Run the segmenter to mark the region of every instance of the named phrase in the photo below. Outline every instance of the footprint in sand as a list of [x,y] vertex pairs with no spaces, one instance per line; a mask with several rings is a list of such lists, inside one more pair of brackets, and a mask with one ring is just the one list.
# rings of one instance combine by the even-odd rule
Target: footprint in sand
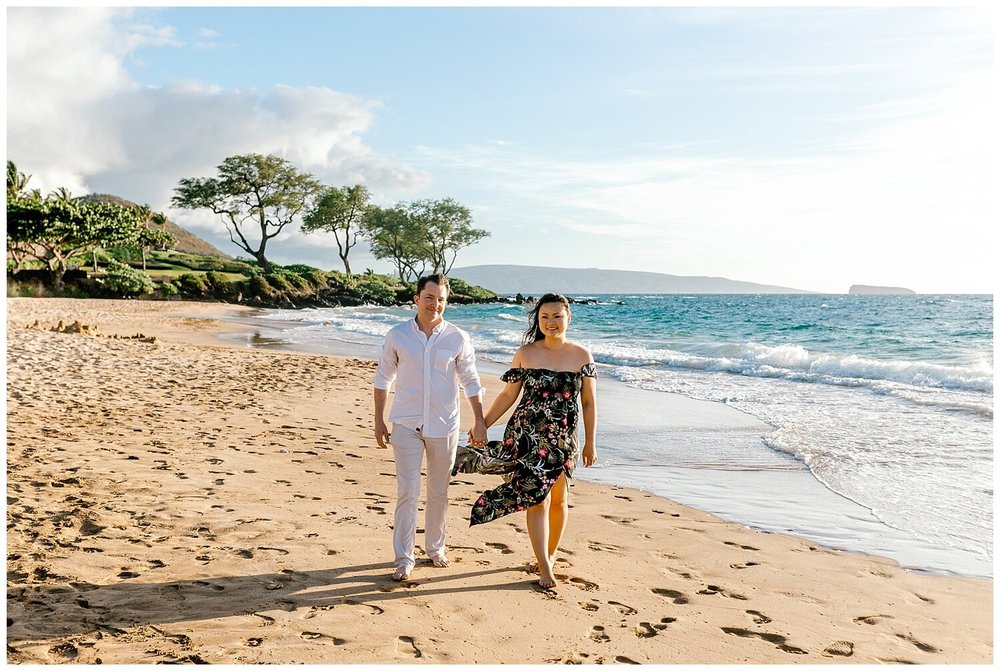
[[884,615],[879,614],[875,615],[863,616],[856,617],[852,620],[856,624],[863,624],[874,625],[879,623],[884,619],[893,619],[892,615]]
[[729,541],[725,541],[724,544],[731,546],[737,547],[744,550],[759,551],[759,548],[753,547],[754,546],[744,545]]
[[589,601],[585,602],[581,601],[579,604],[583,610],[591,612],[597,611],[600,607],[598,602],[594,601]]
[[754,610],[746,610],[745,612],[750,615],[753,620],[756,624],[765,624],[770,623],[772,619],[758,611]]
[[635,635],[640,638],[649,638],[657,635],[658,632],[655,630],[649,622],[641,622],[634,630]]
[[756,562],[746,562],[744,563],[730,564],[730,568],[737,569],[743,569],[752,567],[760,565]]
[[599,584],[577,577],[574,577],[562,574],[556,574],[556,578],[561,581],[568,582],[581,589],[588,591],[594,591],[599,589]]
[[758,638],[773,644],[779,649],[790,654],[808,654],[806,651],[801,649],[787,644],[787,638],[781,635],[772,633],[752,631],[740,628],[728,627],[720,627],[723,632],[745,638]]
[[623,664],[641,664],[627,657],[622,655],[615,656],[615,662]]
[[601,643],[611,641],[610,637],[605,633],[604,627],[599,625],[595,625],[592,629],[589,636],[591,640]]
[[718,594],[725,597],[740,600],[747,600],[746,596],[736,593],[730,592],[716,585],[707,585],[705,589],[698,591],[698,594],[711,595]]
[[689,598],[683,593],[676,590],[660,588],[653,588],[651,591],[655,594],[671,599],[672,599],[674,604],[685,604],[689,603]]
[[384,613],[384,609],[378,606],[362,602],[349,599],[344,599],[342,603],[346,605],[350,605],[363,606],[372,609],[372,614],[380,615]]
[[623,526],[629,526],[638,520],[635,518],[628,518],[609,515],[600,515],[604,518]]
[[328,640],[335,645],[342,645],[347,642],[345,639],[317,632],[304,631],[300,633],[300,637],[307,640],[318,640],[323,639]]
[[503,554],[511,554],[514,552],[506,544],[494,542],[488,542],[485,544],[489,547],[499,550]]
[[634,608],[616,601],[608,601],[608,604],[611,605],[616,606],[619,611],[622,615],[629,616],[637,614],[638,611]]
[[933,653],[939,652],[939,650],[934,646],[918,640],[909,635],[897,633],[896,636],[901,639],[906,641],[912,644],[920,650],[924,652]]
[[263,643],[263,639],[255,637],[246,639],[245,644],[249,647],[259,647]]
[[822,655],[829,657],[837,656],[842,657],[849,657],[853,655],[854,644],[849,641],[836,641],[823,650]]
[[622,552],[623,548],[620,546],[594,541],[589,541],[588,544],[589,549],[593,551],[602,551],[620,555],[625,553]]

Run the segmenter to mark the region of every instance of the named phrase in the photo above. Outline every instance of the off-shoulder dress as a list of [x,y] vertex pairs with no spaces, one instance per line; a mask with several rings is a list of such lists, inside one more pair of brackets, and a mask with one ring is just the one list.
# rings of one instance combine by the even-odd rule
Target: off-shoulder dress
[[[461,450],[455,472],[504,472],[506,482],[480,496],[472,506],[470,526],[484,523],[537,504],[543,501],[561,474],[572,477],[578,454],[577,430],[578,422],[578,400],[584,376],[597,378],[596,366],[589,362],[578,372],[531,368],[511,368],[500,379],[505,382],[523,381],[521,399],[508,421],[502,441],[491,441],[484,452]],[[494,464],[493,470],[480,468],[485,464]],[[496,468],[496,464],[505,464],[503,469]]]

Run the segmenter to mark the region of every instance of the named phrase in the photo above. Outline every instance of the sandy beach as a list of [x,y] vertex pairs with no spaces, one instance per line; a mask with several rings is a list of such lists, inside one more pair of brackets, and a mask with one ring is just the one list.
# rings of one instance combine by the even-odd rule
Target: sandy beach
[[[540,592],[525,567],[532,558],[522,516],[469,529],[468,505],[497,478],[461,475],[452,482],[448,546],[453,566],[437,570],[421,554],[411,582],[393,583],[390,529],[395,489],[391,452],[377,448],[372,433],[371,360],[256,350],[225,345],[217,336],[240,326],[211,319],[248,312],[237,306],[201,303],[7,298],[7,662],[12,663],[550,663],[992,663],[992,580],[930,575],[904,570],[888,559],[830,550],[791,536],[759,532],[636,490],[580,481],[572,489],[570,521],[557,565],[558,590]],[[52,332],[57,322],[85,324],[93,334]],[[489,378],[491,396],[500,383]]]

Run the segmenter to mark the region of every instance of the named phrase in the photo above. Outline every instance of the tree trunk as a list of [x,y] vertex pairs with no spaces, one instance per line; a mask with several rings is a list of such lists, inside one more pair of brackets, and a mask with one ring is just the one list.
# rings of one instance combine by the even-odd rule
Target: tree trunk
[[93,250],[92,248],[92,254],[93,270],[96,274],[98,271],[98,265],[97,261],[96,248],[94,248]]
[[261,266],[262,271],[266,275],[271,274],[273,269],[271,264],[266,258],[262,252],[257,252],[255,256]]
[[342,255],[341,258],[344,264],[345,270],[346,275],[350,276],[352,273],[348,259],[346,255]]

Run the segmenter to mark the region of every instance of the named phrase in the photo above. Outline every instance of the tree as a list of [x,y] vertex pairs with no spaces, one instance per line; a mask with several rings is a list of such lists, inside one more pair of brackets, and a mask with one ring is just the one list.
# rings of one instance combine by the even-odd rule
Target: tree
[[[421,222],[410,215],[408,209],[401,204],[390,208],[369,207],[361,223],[365,236],[369,239],[373,256],[378,259],[391,259],[395,265],[401,281],[419,278],[426,268],[426,261],[429,257],[429,249],[426,243],[427,233]],[[421,266],[419,272],[416,267],[419,262]]]
[[324,231],[333,233],[338,247],[338,254],[344,265],[346,274],[350,276],[351,272],[348,256],[351,248],[355,246],[360,236],[364,233],[361,223],[369,203],[370,193],[366,187],[358,184],[353,186],[341,188],[329,187],[321,194],[312,210],[305,215],[301,229],[305,233]]
[[13,244],[20,247],[47,266],[55,292],[62,292],[63,280],[70,259],[97,247],[159,245],[172,243],[173,236],[163,231],[150,231],[144,226],[147,215],[139,208],[122,206],[110,203],[84,202],[62,198],[41,198],[34,194],[30,197],[7,200],[7,222],[8,248]]
[[[288,161],[272,155],[248,154],[228,157],[218,167],[218,176],[211,178],[182,178],[171,201],[174,206],[189,209],[206,208],[221,216],[230,235],[231,241],[256,259],[266,274],[271,272],[272,267],[265,255],[267,243],[304,210],[322,187],[310,174],[300,172]],[[255,249],[248,239],[251,230],[260,235]]]
[[491,234],[486,230],[473,228],[471,211],[450,198],[435,201],[425,200],[412,203],[409,208],[412,217],[416,218],[426,230],[426,241],[429,252],[428,260],[433,267],[433,273],[448,273],[456,260],[458,251],[473,244]]
[[7,160],[7,196],[8,200],[20,197],[26,194],[27,184],[32,175],[26,175],[20,172],[12,161]]

